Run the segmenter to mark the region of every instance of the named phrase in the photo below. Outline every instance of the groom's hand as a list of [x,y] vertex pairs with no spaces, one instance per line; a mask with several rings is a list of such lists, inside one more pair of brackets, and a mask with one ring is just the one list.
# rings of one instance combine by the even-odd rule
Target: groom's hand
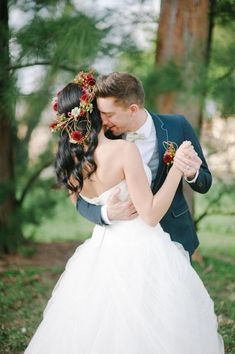
[[113,220],[130,220],[136,218],[138,215],[134,206],[130,199],[129,199],[125,201],[121,201],[119,197],[120,191],[120,189],[119,189],[109,197],[107,201],[107,215],[110,221]]
[[183,173],[185,178],[190,181],[191,180],[193,180],[202,163],[202,161],[199,157],[197,153],[194,149],[193,145],[189,142],[186,143],[184,142],[177,151],[177,152],[174,158],[174,163],[177,168]]

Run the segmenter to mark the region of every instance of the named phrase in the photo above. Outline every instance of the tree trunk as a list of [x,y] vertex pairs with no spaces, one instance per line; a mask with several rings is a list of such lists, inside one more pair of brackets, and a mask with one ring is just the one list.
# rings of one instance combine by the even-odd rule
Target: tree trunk
[[13,97],[14,92],[12,88],[12,78],[10,77],[8,68],[10,63],[9,52],[9,39],[8,16],[8,4],[7,0],[1,0],[0,5],[0,76],[0,159],[0,252],[4,252],[6,253],[15,250],[20,240],[19,224],[15,218],[16,214],[17,204],[15,196],[15,186],[13,166],[13,130],[12,128],[14,120],[13,100],[11,94]]
[[[210,34],[210,0],[162,0],[161,5],[160,19],[157,36],[157,40],[156,63],[157,67],[162,67],[170,62],[174,62],[179,68],[183,84],[183,91],[166,92],[157,97],[157,107],[160,113],[176,113],[185,115],[199,135],[200,132],[202,120],[202,108],[204,92],[203,85],[205,78],[206,66],[208,57],[208,53]],[[185,189],[185,194],[191,210],[193,213],[193,194],[191,189],[186,184]]]
[[[207,53],[209,34],[209,15],[210,5],[209,0],[162,0],[160,18],[157,39],[157,43],[156,62],[157,66],[162,66],[171,61],[175,62],[181,70],[181,76],[183,80],[184,88],[183,92],[169,92],[159,96],[157,100],[159,111],[165,113],[180,113],[186,115],[189,119],[193,127],[198,130],[200,127],[200,123],[202,104],[201,86],[204,78],[206,64],[208,52]],[[195,90],[193,95],[192,89]]]

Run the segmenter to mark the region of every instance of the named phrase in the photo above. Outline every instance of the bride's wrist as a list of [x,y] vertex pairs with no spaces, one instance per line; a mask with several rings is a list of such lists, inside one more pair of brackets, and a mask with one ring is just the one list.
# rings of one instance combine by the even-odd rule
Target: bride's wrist
[[171,168],[172,172],[174,172],[174,176],[175,175],[182,177],[183,177],[183,173],[174,163]]

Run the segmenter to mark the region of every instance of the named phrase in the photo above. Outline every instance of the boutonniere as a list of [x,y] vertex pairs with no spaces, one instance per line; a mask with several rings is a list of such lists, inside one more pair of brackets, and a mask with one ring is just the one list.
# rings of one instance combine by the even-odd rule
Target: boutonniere
[[165,152],[163,156],[163,161],[167,166],[167,170],[169,170],[173,163],[174,158],[176,151],[178,147],[176,143],[175,142],[167,141],[163,141],[163,145],[165,149]]

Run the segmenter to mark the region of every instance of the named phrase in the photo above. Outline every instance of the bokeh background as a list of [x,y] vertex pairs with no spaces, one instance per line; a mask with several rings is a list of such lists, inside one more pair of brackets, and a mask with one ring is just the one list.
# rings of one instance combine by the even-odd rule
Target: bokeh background
[[0,5],[0,251],[0,306],[0,353],[21,353],[41,318],[43,309],[57,278],[63,269],[66,261],[78,245],[90,236],[93,225],[78,215],[65,190],[57,190],[53,166],[57,137],[51,135],[49,125],[54,119],[51,104],[52,97],[81,70],[95,69],[97,75],[117,71],[126,71],[138,76],[143,82],[146,94],[146,109],[156,112],[184,114],[197,132],[213,176],[213,186],[206,195],[192,194],[185,186],[185,192],[193,214],[201,245],[195,257],[194,266],[202,278],[214,300],[222,334],[226,345],[226,354],[235,353],[235,170],[235,6],[234,0],[128,0],[58,0],[1,0]]

